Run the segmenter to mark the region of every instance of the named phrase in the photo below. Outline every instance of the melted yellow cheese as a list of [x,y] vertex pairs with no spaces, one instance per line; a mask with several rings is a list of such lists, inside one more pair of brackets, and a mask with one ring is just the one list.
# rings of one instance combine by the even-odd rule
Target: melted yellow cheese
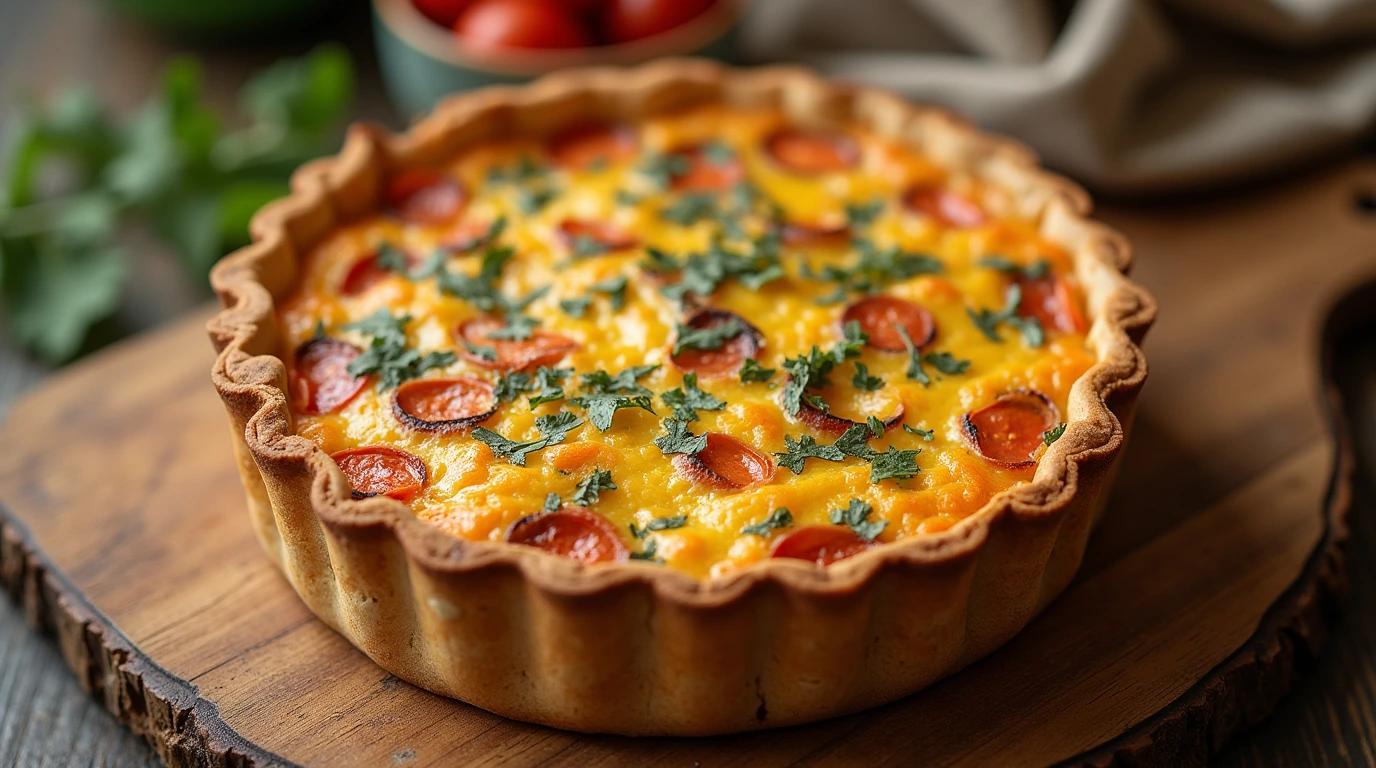
[[[707,108],[651,120],[638,126],[642,153],[711,140],[731,145],[756,189],[781,207],[788,221],[845,221],[845,204],[888,200],[867,234],[876,244],[934,256],[943,263],[943,272],[887,284],[884,293],[918,302],[935,316],[938,336],[930,347],[972,361],[966,373],[946,376],[930,368],[930,387],[906,378],[907,354],[865,349],[858,359],[886,383],[875,393],[852,388],[853,361],[838,365],[824,394],[834,413],[859,420],[904,409],[904,424],[935,432],[933,441],[897,428],[870,442],[874,448],[920,449],[917,477],[871,484],[869,463],[853,458],[835,462],[810,459],[801,475],[780,467],[770,482],[734,491],[711,489],[681,475],[654,443],[670,410],[655,397],[657,415],[634,409],[620,410],[606,433],[587,424],[571,432],[564,443],[530,454],[526,467],[512,465],[466,433],[443,435],[411,430],[398,422],[376,380],[336,414],[296,417],[297,430],[329,453],[357,446],[387,445],[415,453],[428,467],[429,483],[410,506],[418,517],[465,539],[500,540],[515,521],[540,510],[550,492],[569,500],[577,484],[596,468],[609,470],[618,489],[605,492],[591,510],[612,520],[633,552],[643,547],[627,531],[654,518],[687,515],[685,527],[648,534],[666,564],[697,576],[717,575],[768,557],[771,539],[739,532],[783,506],[797,525],[829,525],[831,512],[858,498],[873,506],[872,520],[887,521],[880,542],[939,532],[979,509],[996,493],[1030,477],[1033,470],[998,467],[975,452],[962,431],[961,415],[989,403],[1001,393],[1025,387],[1045,393],[1064,414],[1070,386],[1094,362],[1083,335],[1048,330],[1042,347],[1029,347],[1008,327],[997,344],[974,326],[967,309],[1003,307],[1008,277],[975,262],[995,253],[1023,266],[1047,259],[1058,276],[1074,285],[1066,250],[1040,236],[1031,222],[1000,218],[970,229],[951,227],[898,205],[899,194],[914,183],[958,183],[962,194],[978,203],[984,193],[972,182],[947,178],[935,164],[910,150],[851,126],[847,131],[863,151],[855,170],[811,176],[790,173],[761,150],[761,139],[782,122],[779,114]],[[471,194],[461,220],[480,224],[504,215],[510,224],[501,239],[517,253],[500,278],[502,291],[513,296],[552,285],[526,312],[580,345],[559,364],[584,372],[658,363],[661,367],[640,382],[657,394],[681,386],[683,375],[668,360],[681,308],[642,273],[644,247],[572,261],[556,227],[567,218],[613,222],[648,244],[675,255],[706,249],[716,230],[711,220],[680,227],[659,216],[681,193],[647,190],[635,160],[586,171],[550,170],[557,195],[535,214],[524,213],[518,202],[519,185],[487,183],[489,170],[510,166],[524,155],[543,163],[546,149],[538,140],[510,140],[469,149],[446,168]],[[337,290],[352,265],[384,242],[423,256],[438,245],[450,228],[417,226],[379,214],[342,226],[305,257],[299,290],[280,305],[286,362],[321,322],[331,334],[366,348],[368,337],[340,327],[382,309],[414,317],[407,329],[409,344],[422,352],[459,349],[454,328],[481,313],[461,299],[441,294],[434,279],[412,281],[394,274],[356,297]],[[850,248],[785,248],[782,260],[789,276],[753,290],[728,280],[710,301],[749,320],[766,338],[759,362],[768,369],[815,346],[830,349],[841,336],[839,319],[848,302],[818,304],[836,285],[803,276],[799,267],[851,263]],[[823,445],[836,440],[785,415],[780,405],[782,370],[768,383],[742,383],[735,377],[702,380],[699,386],[729,404],[720,411],[701,411],[691,430],[729,434],[767,454],[785,451],[784,436],[812,435]],[[514,440],[535,439],[535,417],[577,408],[561,401],[529,409],[524,397],[503,405],[483,426]],[[589,293],[588,285],[621,275],[630,277],[624,309],[611,311],[606,295]],[[499,375],[460,360],[425,377],[472,374],[495,382]],[[581,320],[560,310],[559,299],[595,297]],[[454,256],[449,268],[472,273],[478,256]],[[619,189],[644,196],[632,206],[616,200]]]

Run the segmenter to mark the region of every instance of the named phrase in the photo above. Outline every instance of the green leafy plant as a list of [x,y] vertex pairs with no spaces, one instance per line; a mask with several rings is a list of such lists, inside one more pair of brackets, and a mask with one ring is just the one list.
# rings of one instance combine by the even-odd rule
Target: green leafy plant
[[11,341],[50,361],[62,362],[79,353],[91,327],[115,312],[128,270],[126,255],[115,240],[120,227],[141,224],[176,250],[191,277],[203,283],[211,265],[223,254],[248,242],[247,221],[263,203],[285,194],[291,170],[330,149],[353,98],[353,71],[348,55],[338,46],[324,46],[300,59],[282,61],[256,75],[240,92],[243,126],[229,131],[203,95],[200,68],[192,58],[176,59],[166,67],[154,95],[127,120],[113,118],[89,90],[65,90],[45,106],[25,105],[10,130],[3,195],[0,199],[0,318]]

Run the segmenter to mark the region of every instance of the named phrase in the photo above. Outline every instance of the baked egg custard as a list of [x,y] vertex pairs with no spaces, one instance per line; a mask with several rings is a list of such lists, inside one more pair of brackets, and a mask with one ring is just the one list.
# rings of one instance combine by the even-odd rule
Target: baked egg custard
[[278,305],[295,430],[334,458],[358,498],[382,494],[408,504],[418,518],[464,539],[508,541],[594,564],[639,558],[708,578],[775,556],[827,565],[888,541],[944,532],[1016,483],[1030,481],[1042,451],[1062,434],[1070,386],[1094,363],[1080,291],[1067,250],[1039,234],[1034,222],[992,215],[999,191],[946,171],[911,148],[856,126],[800,127],[776,112],[709,106],[629,124],[586,124],[553,136],[504,140],[470,148],[445,166],[405,170],[385,180],[385,210],[342,226],[306,255],[297,291]]

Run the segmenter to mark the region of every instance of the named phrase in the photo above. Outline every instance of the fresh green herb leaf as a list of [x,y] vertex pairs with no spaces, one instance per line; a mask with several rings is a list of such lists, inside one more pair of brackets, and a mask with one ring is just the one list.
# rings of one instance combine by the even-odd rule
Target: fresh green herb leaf
[[671,299],[682,300],[691,295],[701,297],[710,296],[722,283],[733,279],[749,289],[756,290],[769,282],[785,277],[785,272],[780,261],[777,235],[770,233],[750,241],[745,250],[729,248],[719,242],[713,244],[706,253],[692,253],[680,259],[657,249],[646,249],[651,261],[647,266],[653,271],[663,275],[677,273],[679,279],[664,286],[660,291]]
[[1003,342],[996,329],[999,324],[1006,324],[1019,329],[1026,344],[1032,347],[1040,347],[1044,341],[1044,333],[1039,321],[1034,317],[1021,317],[1017,311],[1021,303],[1022,295],[1020,287],[1015,283],[1008,286],[1005,296],[1005,307],[997,312],[987,309],[966,308],[974,325],[989,339],[998,343]]
[[852,378],[852,385],[857,389],[863,391],[876,391],[884,386],[884,382],[882,378],[870,376],[867,366],[863,363],[855,362],[855,372]]
[[709,164],[718,165],[724,165],[732,163],[736,160],[736,153],[730,145],[720,141],[709,141],[701,145],[701,152],[703,157]]
[[489,361],[494,361],[498,358],[496,348],[489,345],[481,345],[463,341],[462,343],[466,350],[484,360]]
[[971,364],[971,360],[963,360],[956,358],[948,352],[934,352],[923,355],[924,361],[930,364],[940,372],[947,375],[957,375],[964,374]]
[[1062,423],[1045,432],[1042,436],[1044,444],[1049,447],[1063,436],[1067,426],[1067,423]]
[[547,188],[540,188],[528,187],[517,190],[516,197],[517,206],[524,213],[528,215],[534,215],[543,209],[556,196],[556,192]]
[[785,435],[786,452],[775,454],[778,464],[791,470],[797,475],[803,471],[807,458],[816,458],[835,462],[844,461],[845,455],[842,450],[832,445],[819,445],[811,435],[802,435],[796,438]]
[[851,227],[869,226],[882,212],[885,206],[885,202],[881,197],[866,203],[848,203],[845,208],[848,221]]
[[518,398],[523,394],[534,389],[534,377],[529,374],[521,372],[511,372],[500,377],[494,389],[494,394],[500,402],[510,402]]
[[659,563],[665,562],[661,558],[657,557],[657,542],[652,539],[645,542],[642,552],[633,552],[628,556],[633,560],[641,560]]
[[617,190],[615,194],[615,200],[618,205],[627,206],[635,206],[641,201],[641,197],[625,190]]
[[662,210],[660,216],[665,220],[681,226],[690,226],[701,220],[712,219],[717,215],[716,200],[715,194],[708,192],[692,192],[680,195],[676,201]]
[[491,339],[520,341],[530,338],[533,334],[536,327],[540,325],[540,320],[526,315],[518,314],[509,314],[506,318],[506,324],[487,333],[487,338]]
[[324,339],[327,335],[326,327],[323,320],[318,318],[313,330],[313,339]]
[[588,235],[578,235],[573,238],[571,245],[573,259],[585,259],[606,254],[609,250],[608,246],[602,242]]
[[579,506],[587,507],[598,502],[603,491],[609,491],[618,489],[609,470],[595,469],[593,473],[577,484],[573,499],[573,503]]
[[591,305],[592,301],[591,297],[574,297],[558,301],[559,305],[564,312],[570,316],[576,318],[582,318]]
[[836,283],[838,288],[835,296],[844,297],[848,291],[875,293],[888,283],[909,279],[919,275],[940,273],[943,269],[941,262],[931,256],[907,253],[896,246],[880,248],[867,239],[855,238],[852,242],[857,258],[852,266],[826,265],[818,276],[808,273],[804,275]]
[[866,424],[872,438],[880,438],[887,430],[886,425],[875,416],[871,415],[866,418]]
[[548,447],[563,442],[568,432],[582,424],[584,420],[565,410],[556,414],[538,417],[535,422],[537,430],[541,433],[541,437],[534,440],[521,442],[511,440],[497,433],[483,427],[477,427],[472,432],[472,437],[487,445],[496,456],[507,459],[510,463],[519,466],[525,466],[528,454]]
[[552,368],[541,366],[536,371],[534,387],[538,392],[529,398],[529,406],[532,411],[540,405],[549,402],[560,400],[565,397],[565,392],[560,384],[575,372],[570,368]]
[[990,255],[979,259],[976,265],[989,268],[1017,277],[1022,277],[1033,280],[1042,279],[1050,273],[1051,266],[1048,260],[1042,259],[1025,266],[1016,263],[1000,255]]
[[755,360],[751,358],[747,358],[742,365],[739,372],[740,381],[744,383],[749,383],[768,382],[774,375],[777,369],[770,369],[764,368]]
[[875,453],[871,460],[871,468],[870,483],[875,484],[887,479],[906,479],[916,476],[920,471],[916,461],[916,456],[920,453],[920,449],[904,450],[891,446],[883,453]]
[[693,328],[679,323],[676,328],[676,336],[671,355],[677,356],[686,350],[718,350],[728,341],[740,335],[746,329],[741,321],[733,317],[723,323],[699,328]]
[[650,153],[643,158],[637,169],[650,183],[656,189],[661,190],[668,189],[675,178],[682,176],[688,173],[691,168],[691,162],[689,158],[681,154],[673,153]]
[[654,414],[651,398],[647,395],[597,394],[586,394],[568,399],[571,404],[584,408],[589,421],[600,430],[604,432],[611,428],[615,413],[619,410],[627,408],[638,408]]
[[547,494],[545,501],[542,508],[542,511],[547,512],[552,512],[561,508],[563,504],[559,494],[551,492]]
[[858,356],[868,336],[861,331],[859,322],[851,321],[844,326],[842,340],[828,352],[822,352],[819,347],[813,345],[808,354],[786,359],[781,366],[789,376],[783,394],[784,409],[791,416],[797,417],[805,395],[814,406],[826,407],[819,399],[805,394],[809,389],[823,389],[828,383],[826,376],[839,364],[850,358]]
[[775,509],[761,522],[745,526],[741,530],[742,535],[753,535],[768,538],[774,529],[786,528],[792,526],[794,521],[790,511],[786,508],[781,507]]
[[378,245],[375,254],[375,263],[381,268],[405,276],[409,276],[410,266],[406,253],[399,248],[387,242],[384,242]]
[[405,326],[412,320],[409,315],[394,317],[384,309],[379,309],[376,313],[362,320],[342,326],[346,329],[359,331],[372,337],[370,345],[347,365],[347,370],[352,376],[378,375],[380,388],[384,391],[392,389],[409,380],[417,378],[430,369],[448,366],[457,361],[454,353],[445,350],[423,354],[406,346]]
[[682,387],[661,393],[660,397],[664,404],[673,409],[674,417],[686,422],[698,421],[697,409],[708,410],[718,410],[726,406],[726,402],[698,388],[698,374],[691,372],[684,374]]
[[609,298],[609,307],[613,312],[619,311],[625,306],[626,292],[628,285],[628,276],[621,275],[616,277],[597,282],[589,285],[589,290],[596,292],[607,294]]
[[601,369],[580,375],[580,386],[585,394],[612,394],[652,395],[651,391],[640,385],[637,381],[658,369],[660,365],[641,365],[625,369],[613,376]]
[[934,439],[934,430],[925,430],[905,424],[904,423],[903,428],[906,432],[920,436],[927,442],[932,442]]
[[[629,523],[630,531],[634,538],[643,539],[651,532],[676,529],[683,527],[688,523],[687,515],[681,515],[652,519],[644,526],[638,526],[634,523]],[[649,548],[650,541],[646,547]]]
[[699,436],[692,433],[684,422],[675,418],[669,417],[664,419],[663,424],[667,432],[653,441],[665,455],[682,454],[694,456],[705,449],[707,441],[706,434]]
[[887,521],[866,521],[873,510],[870,505],[858,499],[852,499],[846,509],[836,509],[831,512],[830,519],[833,524],[843,524],[849,526],[858,536],[867,541],[873,541],[887,525]]
[[871,436],[871,430],[869,424],[855,424],[848,428],[835,442],[834,447],[843,453],[867,461],[871,460],[876,456],[876,452],[867,444]]

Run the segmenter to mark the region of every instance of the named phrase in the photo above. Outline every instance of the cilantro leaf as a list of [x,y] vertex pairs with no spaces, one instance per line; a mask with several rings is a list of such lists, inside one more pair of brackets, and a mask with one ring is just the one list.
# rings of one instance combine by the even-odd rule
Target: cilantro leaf
[[660,190],[668,189],[675,178],[682,176],[688,173],[691,168],[691,160],[687,156],[677,153],[649,153],[642,160],[636,171],[646,177],[653,187]]
[[590,236],[581,234],[574,237],[571,244],[571,251],[574,259],[584,259],[606,254],[609,250],[608,246],[602,242]]
[[1044,258],[1025,266],[1020,265],[1000,255],[989,255],[981,258],[976,262],[978,266],[989,268],[1017,277],[1023,277],[1033,280],[1044,278],[1050,273],[1051,266],[1049,261]]
[[874,453],[871,462],[871,470],[870,481],[873,485],[887,479],[905,479],[914,477],[921,471],[916,462],[916,456],[920,453],[920,449],[904,450],[891,446],[883,453]]
[[541,320],[522,314],[511,314],[506,317],[506,324],[486,333],[486,337],[490,339],[520,341],[528,339],[533,335],[535,328],[541,324]]
[[866,425],[872,438],[880,438],[887,430],[886,425],[875,416],[871,415],[866,418]]
[[623,370],[614,376],[602,370],[580,374],[580,384],[585,394],[609,394],[652,395],[650,390],[638,384],[638,380],[657,370],[661,366],[657,365],[633,366]]
[[534,387],[538,393],[531,396],[528,401],[531,411],[543,403],[556,401],[565,398],[565,391],[560,385],[564,380],[573,375],[573,368],[552,368],[541,366],[537,369]]
[[836,462],[844,460],[845,455],[841,449],[833,445],[819,445],[811,435],[802,435],[797,438],[790,436],[785,436],[785,453],[775,453],[778,464],[791,470],[796,474],[800,474],[804,469],[806,460],[811,457]]
[[534,377],[529,374],[521,372],[511,372],[500,377],[494,389],[494,394],[500,402],[510,402],[516,399],[526,392],[531,391],[534,387]]
[[601,492],[606,491],[616,490],[618,486],[613,482],[610,470],[596,469],[593,473],[579,483],[576,487],[573,503],[579,506],[586,507],[599,502]]
[[768,538],[774,529],[785,528],[792,526],[794,521],[790,511],[786,508],[781,507],[775,509],[761,522],[745,526],[741,530],[742,535],[754,535]]
[[535,422],[536,427],[542,436],[532,441],[514,441],[483,427],[477,427],[471,433],[473,438],[487,445],[496,456],[507,459],[512,465],[525,466],[528,454],[562,442],[566,437],[568,432],[582,424],[584,420],[565,410],[556,414],[538,417]]
[[963,360],[956,358],[948,352],[934,352],[923,355],[924,361],[930,364],[943,374],[950,375],[957,375],[964,374],[971,364],[971,360]]
[[1049,447],[1063,436],[1067,426],[1066,422],[1060,424],[1043,433],[1042,437],[1045,445]]
[[660,398],[665,405],[672,408],[675,417],[685,422],[698,421],[697,409],[708,410],[718,410],[726,406],[726,402],[700,389],[697,384],[698,374],[691,372],[684,374],[682,387],[661,393]]
[[[808,390],[824,388],[828,383],[826,377],[836,366],[847,359],[858,355],[868,337],[861,330],[858,322],[852,320],[843,327],[843,338],[835,347],[824,353],[815,344],[807,354],[785,359],[782,366],[789,377],[786,383],[782,399],[785,411],[796,418]],[[818,398],[808,397],[814,406],[825,407]]]
[[911,339],[905,327],[901,324],[897,324],[896,328],[904,345],[909,362],[906,375],[908,379],[917,381],[925,386],[930,386],[931,380],[923,366],[923,357]]
[[905,424],[903,426],[904,431],[913,434],[921,436],[926,442],[932,442],[934,439],[934,430],[925,430]]
[[563,506],[562,501],[559,495],[552,492],[547,494],[544,504],[543,503],[542,511],[547,512],[552,512],[557,510]]
[[733,317],[723,323],[699,328],[694,328],[681,324],[677,324],[675,341],[672,350],[672,355],[676,356],[686,350],[718,350],[728,341],[740,335],[745,329],[741,321]]
[[747,358],[743,363],[739,371],[739,378],[742,383],[763,382],[769,381],[776,374],[776,369],[771,369],[763,368],[757,361],[752,358]]
[[846,455],[870,461],[877,454],[867,443],[871,437],[871,432],[869,424],[855,424],[848,428],[837,440],[833,446]]
[[872,223],[885,208],[885,202],[881,197],[866,203],[848,203],[845,207],[848,222],[853,227],[866,226]]
[[582,318],[592,303],[591,297],[583,297],[576,297],[560,300],[559,304],[562,310],[571,317],[578,318]]
[[437,351],[424,354],[406,346],[405,326],[412,320],[409,315],[394,317],[384,309],[379,309],[376,313],[362,320],[345,325],[345,329],[356,330],[372,337],[370,345],[347,365],[347,372],[354,376],[378,375],[380,389],[384,391],[392,389],[409,380],[417,378],[430,369],[443,367],[453,364],[457,358],[452,351]]
[[844,299],[847,291],[875,293],[888,283],[904,280],[924,274],[937,274],[944,270],[942,263],[931,256],[908,253],[895,246],[880,248],[868,239],[854,237],[852,244],[857,256],[855,263],[849,266],[829,265],[823,267],[820,275],[804,274],[837,284],[836,300]]
[[870,376],[867,366],[864,363],[856,362],[855,367],[855,372],[852,378],[852,385],[857,389],[864,391],[876,391],[884,386],[884,382],[882,378]]
[[689,296],[705,297],[710,295],[725,281],[733,279],[745,287],[756,290],[769,282],[785,277],[785,273],[779,258],[778,239],[777,234],[769,233],[750,242],[748,250],[733,250],[716,241],[705,253],[691,253],[681,259],[654,249],[647,250],[651,260],[648,266],[652,271],[663,274],[678,272],[678,280],[664,286],[660,292],[671,299],[682,300]]
[[[628,525],[633,538],[643,539],[651,532],[681,528],[687,524],[688,520],[686,513],[681,515],[659,518],[653,518],[645,526],[637,526],[634,522]],[[646,549],[649,550],[652,542],[647,542]]]
[[706,448],[707,435],[696,436],[692,433],[684,422],[675,418],[669,417],[664,419],[663,424],[667,432],[653,441],[665,455],[683,454],[693,457]]
[[498,358],[496,348],[489,345],[481,345],[463,341],[462,343],[466,350],[484,360],[489,361],[494,361]]
[[858,499],[852,499],[846,509],[833,509],[830,515],[831,523],[839,525],[843,524],[848,526],[859,536],[867,541],[873,541],[887,525],[889,521],[877,521],[867,522],[867,518],[872,511],[872,506]]
[[638,408],[654,414],[650,395],[630,395],[607,393],[582,395],[568,399],[571,404],[585,409],[589,421],[600,430],[604,432],[611,428],[615,413],[619,410],[627,408]]
[[408,314],[399,317],[393,316],[387,309],[378,309],[375,313],[365,318],[342,326],[344,329],[355,330],[372,337],[375,343],[398,344],[406,344],[405,328],[413,318]]
[[664,220],[682,226],[690,226],[701,220],[713,218],[717,214],[716,197],[714,193],[708,192],[691,192],[682,194],[674,203],[661,210],[660,215]]
[[409,276],[410,266],[409,261],[404,251],[388,242],[382,242],[375,251],[375,262],[378,267],[405,276]]
[[1020,285],[1013,283],[1008,286],[1005,296],[1005,307],[997,312],[984,308],[977,310],[973,308],[967,308],[967,312],[975,326],[988,338],[997,343],[1003,342],[996,328],[1001,324],[1006,324],[1019,329],[1026,344],[1032,347],[1040,347],[1044,340],[1044,332],[1038,319],[1034,317],[1021,317],[1017,311],[1021,303],[1022,295]]
[[657,556],[657,542],[652,539],[644,544],[642,552],[633,552],[628,556],[633,560],[641,560],[659,563],[665,562]]
[[588,286],[591,291],[607,294],[609,298],[609,306],[612,311],[618,311],[624,308],[628,283],[628,276],[622,275],[616,277],[597,282]]

